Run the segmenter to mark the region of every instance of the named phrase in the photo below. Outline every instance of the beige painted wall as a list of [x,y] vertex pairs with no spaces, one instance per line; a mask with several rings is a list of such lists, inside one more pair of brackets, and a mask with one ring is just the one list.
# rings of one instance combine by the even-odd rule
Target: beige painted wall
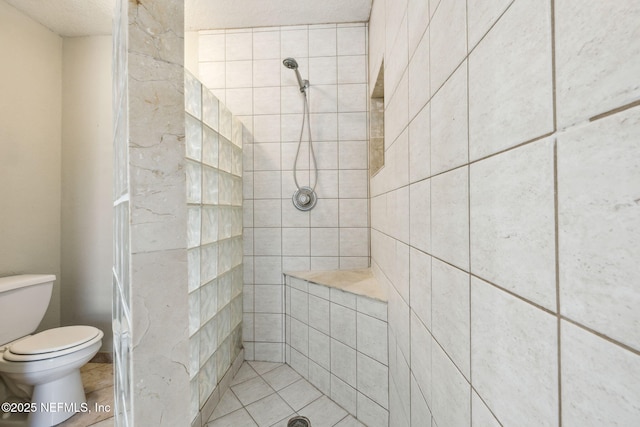
[[111,71],[112,45],[112,36],[64,38],[63,48],[62,103],[62,154],[61,279],[63,284],[61,296],[61,321],[63,325],[87,324],[101,328],[105,333],[102,350],[110,352],[112,345],[111,322],[112,205],[112,75]]
[[0,69],[1,94],[0,101],[0,276],[24,273],[52,273],[58,277],[50,305],[41,328],[56,326],[60,323],[60,277],[61,121],[62,38],[0,0],[0,55],[2,62]]

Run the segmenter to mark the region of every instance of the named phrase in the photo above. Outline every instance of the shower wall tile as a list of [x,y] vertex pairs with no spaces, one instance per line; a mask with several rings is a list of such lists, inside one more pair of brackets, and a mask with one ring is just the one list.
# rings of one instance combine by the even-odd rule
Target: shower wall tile
[[333,85],[337,83],[338,69],[338,60],[336,56],[323,56],[321,57],[315,57],[309,58],[309,74],[308,80],[315,85]]
[[[558,419],[558,355],[557,318],[480,280],[473,278],[471,285],[471,364],[472,380],[475,389],[484,399],[501,422],[508,425],[514,423],[524,426],[556,426]],[[515,375],[518,379],[517,383],[513,381]],[[535,348],[530,344],[535,342]]]
[[429,35],[427,31],[422,38],[410,60],[408,70],[409,98],[409,116],[411,120],[424,106],[428,101],[430,97],[430,84],[425,84],[429,79],[430,66],[429,61]]
[[[279,59],[255,59],[253,62],[253,88],[262,87],[276,87],[280,86],[280,75],[282,64]],[[202,71],[203,62],[201,63],[200,67]]]
[[250,31],[245,33],[227,33],[225,36],[225,61],[248,60],[252,60],[253,48],[252,44],[253,40],[253,35]]
[[469,213],[468,180],[468,167],[462,167],[435,177],[431,179],[431,198],[432,254],[460,268],[468,270],[469,264]]
[[201,34],[199,38],[199,60],[202,62],[221,61],[225,60],[226,45],[225,40],[225,34]]
[[467,44],[465,35],[466,21],[466,11],[463,3],[455,0],[441,0],[439,5],[432,18],[429,41],[430,45],[430,59],[431,69],[430,80],[431,90],[435,93],[467,54]]
[[431,149],[430,128],[430,104],[427,104],[414,118],[410,123],[408,129],[408,135],[409,181],[413,183],[419,180],[427,178],[431,175],[431,160],[430,153]]
[[553,131],[553,95],[551,41],[551,15],[548,2],[540,3],[533,0],[515,2],[507,11],[469,56],[469,147],[471,160],[477,159],[544,135]]
[[348,55],[364,55],[367,53],[366,46],[366,26],[359,26],[357,27],[337,27],[337,54],[341,56]]
[[500,427],[501,425],[487,407],[475,391],[472,391],[472,400],[471,404],[472,412],[472,425],[475,425],[491,427]]
[[469,317],[470,305],[469,297],[470,293],[469,287],[470,283],[469,274],[438,260],[433,260],[432,267],[432,330],[433,336],[466,378],[470,380],[470,321]]
[[345,84],[338,86],[337,92],[338,100],[337,107],[337,111],[342,112],[356,112],[367,111],[367,84]]
[[467,100],[467,63],[465,60],[456,70],[442,87],[434,96],[431,102],[431,135],[430,139],[431,155],[431,173],[436,174],[446,171],[467,163],[469,159],[468,152],[468,130],[467,125],[468,121]]
[[562,425],[569,426],[582,426],[603,424],[620,425],[633,425],[640,416],[640,408],[637,403],[640,395],[640,384],[635,380],[640,374],[640,362],[635,354],[564,320],[561,328],[562,350],[562,394],[563,402]]
[[432,347],[432,412],[434,417],[441,425],[462,426],[469,426],[471,417],[470,410],[470,385],[469,383],[446,355],[439,345],[435,344]]
[[[363,24],[325,25],[260,28],[199,33],[203,42],[200,69],[205,86],[221,96],[232,112],[240,117],[254,138],[244,144],[243,211],[245,231],[244,256],[252,264],[245,267],[247,286],[282,284],[282,271],[293,270],[368,267],[369,261],[367,147],[367,26]],[[291,203],[291,195],[295,189],[292,173],[302,123],[303,101],[294,72],[284,67],[281,61],[287,57],[296,58],[302,78],[311,80],[309,92],[312,134],[319,172],[316,190],[319,197],[317,206],[310,212],[299,212]],[[254,318],[251,340],[245,339],[246,355],[253,357],[284,356],[283,346],[259,340],[260,318]],[[208,165],[232,171],[235,152],[222,151],[219,158],[211,158],[211,147],[202,151]],[[308,148],[303,144],[297,166],[299,183],[311,186],[309,169],[310,159]],[[225,190],[219,192],[219,202],[231,203],[230,190],[236,182],[221,174],[218,179]],[[327,385],[330,390],[330,376],[321,375]],[[231,231],[224,228],[224,233],[216,238],[221,239]],[[256,304],[252,304],[248,308],[255,311]],[[301,352],[293,354],[298,361]]]
[[335,26],[331,28],[324,28],[320,29],[311,27],[308,34],[309,40],[309,57],[320,57],[325,56],[329,57],[337,55],[337,32]]
[[555,273],[554,187],[553,174],[554,140],[544,139],[473,164],[470,169],[471,231],[471,272],[551,310],[556,311]]
[[640,222],[637,211],[639,198],[638,183],[640,179],[638,133],[640,129],[640,108],[637,107],[558,135],[558,190],[560,310],[567,317],[635,349],[640,349],[640,315],[635,308],[640,301],[636,285],[640,277],[637,264],[640,254],[640,237],[637,232]]
[[489,30],[513,2],[513,0],[502,0],[491,2],[485,2],[476,0],[468,1],[468,34],[469,50],[473,49],[480,40]]
[[[371,180],[371,262],[375,277],[389,288],[389,401],[391,425],[583,425],[623,424],[634,417],[638,391],[617,374],[623,370],[632,377],[637,356],[637,317],[629,311],[637,299],[637,270],[630,260],[637,259],[635,193],[630,189],[637,180],[637,154],[628,142],[637,134],[637,86],[635,82],[640,56],[632,22],[640,16],[637,2],[619,3],[605,11],[599,2],[507,0],[461,3],[450,0],[374,2],[369,23],[369,81],[374,82],[384,58],[385,94],[385,165]],[[443,280],[443,270],[456,272],[465,279],[465,287]],[[421,348],[429,348],[429,360],[423,360]],[[358,406],[372,402],[359,394]],[[599,362],[610,358],[614,363],[606,368]],[[408,277],[397,272],[400,265],[409,271]],[[364,413],[363,422],[376,423]],[[418,183],[431,191],[418,191]]]
[[432,344],[432,338],[427,329],[416,315],[412,312],[411,317],[411,360],[412,382],[414,382],[428,405],[432,406]]
[[286,336],[286,346],[291,354],[290,364],[300,374],[307,377],[312,384],[324,393],[329,395],[355,416],[359,413],[363,422],[367,419],[366,409],[374,412],[378,418],[371,425],[388,426],[388,378],[386,302],[305,281],[286,274],[285,289],[292,299],[285,305],[287,324],[292,324]]
[[280,31],[264,31],[262,32],[253,32],[253,46],[252,46],[254,63],[255,65],[255,60],[270,59],[280,59]]
[[640,88],[635,82],[640,71],[640,41],[637,36],[635,23],[640,16],[640,6],[637,1],[625,2],[616,2],[610,5],[593,0],[586,2],[564,1],[555,6],[557,93],[558,127],[562,129],[568,126],[637,101],[640,96]]

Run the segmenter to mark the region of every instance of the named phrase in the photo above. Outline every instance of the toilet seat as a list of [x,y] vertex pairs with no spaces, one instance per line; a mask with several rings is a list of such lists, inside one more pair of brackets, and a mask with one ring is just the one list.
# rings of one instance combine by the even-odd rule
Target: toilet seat
[[102,331],[94,327],[88,326],[66,326],[47,330],[17,341],[12,344],[6,349],[2,355],[4,360],[10,362],[28,362],[55,358],[61,356],[78,351],[82,349],[90,346],[95,342],[101,340],[103,335]]

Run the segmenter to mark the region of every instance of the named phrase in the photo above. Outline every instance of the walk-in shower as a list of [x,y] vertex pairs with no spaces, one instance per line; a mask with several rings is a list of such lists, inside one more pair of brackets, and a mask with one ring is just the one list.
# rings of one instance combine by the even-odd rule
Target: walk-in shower
[[[303,80],[298,69],[298,64],[295,59],[290,57],[283,60],[284,67],[294,70],[303,98],[303,115],[300,135],[293,167],[293,176],[296,187],[297,188],[292,198],[293,203],[296,208],[302,211],[307,211],[312,209],[315,205],[317,200],[317,196],[315,192],[318,176],[317,164],[313,146],[310,125],[309,109],[307,93],[309,86],[309,80]],[[297,166],[303,139],[305,127],[305,122],[308,133],[308,142],[311,160],[309,178],[311,182],[311,170],[313,170],[313,186],[310,181],[308,186],[300,186],[297,177]]]

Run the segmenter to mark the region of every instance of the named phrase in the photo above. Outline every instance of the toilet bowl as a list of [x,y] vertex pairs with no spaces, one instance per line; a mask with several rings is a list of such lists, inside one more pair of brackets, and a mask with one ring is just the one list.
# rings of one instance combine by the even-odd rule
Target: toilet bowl
[[[100,349],[102,343],[103,331],[91,326],[69,326],[50,329],[33,335],[27,335],[34,331],[43,316],[51,294],[51,288],[56,276],[46,275],[23,275],[0,279],[0,374],[11,388],[26,391],[30,398],[27,417],[22,424],[29,427],[49,427],[60,423],[78,412],[88,411],[79,369],[90,360]],[[0,414],[0,425],[12,414]],[[42,313],[36,315],[39,319],[34,321],[33,306]]]

